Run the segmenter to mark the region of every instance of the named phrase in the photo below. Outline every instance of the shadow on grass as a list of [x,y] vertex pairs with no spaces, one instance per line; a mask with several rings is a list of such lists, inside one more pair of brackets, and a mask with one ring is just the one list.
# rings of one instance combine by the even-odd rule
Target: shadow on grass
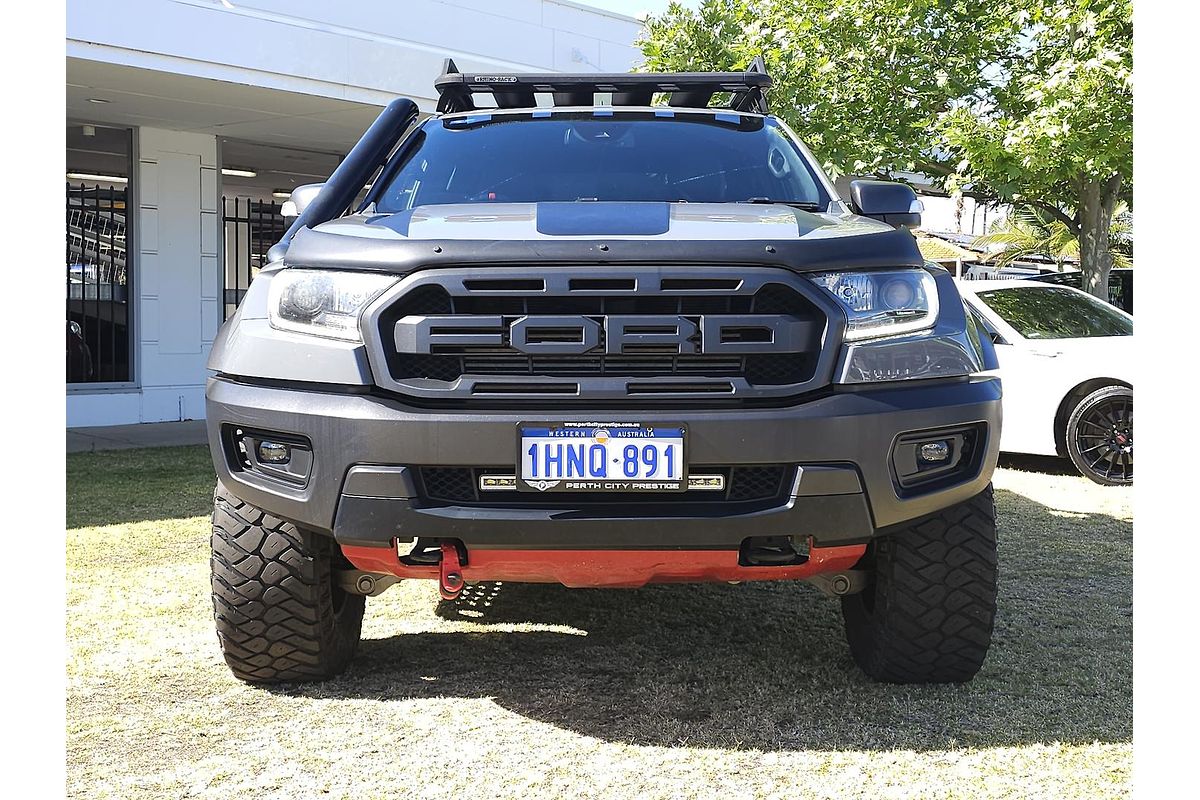
[[212,496],[216,479],[207,445],[138,449],[67,454],[66,466],[66,513],[67,529],[169,519],[177,519],[210,514],[212,510]]
[[[854,666],[844,641],[838,605],[805,586],[792,583],[658,586],[637,590],[575,590],[543,585],[483,585],[454,604],[440,604],[439,615],[465,623],[454,632],[409,634],[363,642],[349,674],[324,684],[276,689],[280,693],[390,701],[442,697],[490,698],[513,713],[600,739],[652,745],[763,749],[937,749],[1050,743],[1127,742],[1131,736],[1131,528],[1110,516],[1059,513],[1011,492],[998,491],[1002,571],[999,610],[993,647],[980,675],[970,684],[955,686],[893,686],[870,683]],[[488,626],[503,623],[531,623],[535,629],[511,633]]]
[[1026,472],[1034,472],[1053,475],[1063,475],[1076,476],[1080,474],[1069,459],[1052,456],[1010,453],[1001,453],[999,459],[998,467]]

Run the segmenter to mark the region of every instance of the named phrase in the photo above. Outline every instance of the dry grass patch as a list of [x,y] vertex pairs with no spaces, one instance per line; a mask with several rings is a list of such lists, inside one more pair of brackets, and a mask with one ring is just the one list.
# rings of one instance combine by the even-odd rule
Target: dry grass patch
[[517,585],[484,587],[455,604],[439,603],[433,582],[409,582],[369,601],[360,656],[345,677],[319,685],[262,690],[232,679],[218,655],[208,591],[208,520],[213,476],[203,447],[72,455],[68,462],[68,791],[87,798],[274,797],[603,797],[1094,797],[1128,795],[1131,763],[1131,490],[1097,487],[1076,476],[1006,468],[997,473],[1002,579],[996,640],[981,675],[966,687],[892,687],[868,682],[850,662],[836,605],[801,584],[661,586],[628,592]]

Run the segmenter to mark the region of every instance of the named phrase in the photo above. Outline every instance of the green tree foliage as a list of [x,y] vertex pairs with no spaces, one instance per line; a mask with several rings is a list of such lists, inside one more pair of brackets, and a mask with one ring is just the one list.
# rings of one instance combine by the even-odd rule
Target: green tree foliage
[[696,12],[673,3],[663,15],[649,18],[641,43],[647,71],[739,70],[762,54],[774,79],[771,106],[805,140],[832,174],[888,174],[898,171],[922,171],[954,190],[1034,208],[1062,222],[1079,239],[1081,264],[1093,293],[1103,294],[1112,260],[1107,233],[1119,198],[1128,196],[1132,162],[1131,69],[1131,16],[1129,0],[835,0],[705,0]]
[[998,251],[988,259],[1000,267],[1005,267],[1017,261],[1035,257],[1043,257],[1053,260],[1057,268],[1061,271],[1065,262],[1078,260],[1079,247],[1078,240],[1060,220],[1045,221],[1030,209],[1022,209],[1001,222],[993,225],[989,233],[976,239],[974,244],[990,248],[999,247]]
[[[1019,260],[1040,256],[1054,261],[1057,268],[1061,271],[1066,262],[1079,262],[1080,244],[1078,235],[1063,221],[1031,208],[1023,208],[991,228],[988,234],[977,238],[975,244],[987,247],[1000,247],[999,251],[989,259],[999,267],[1005,267]],[[1132,266],[1131,258],[1124,245],[1129,241],[1129,228],[1127,207],[1122,202],[1116,209],[1109,236],[1114,245],[1112,249],[1112,267],[1128,268]]]
[[973,187],[988,196],[1036,209],[1042,215],[1058,222],[1077,239],[1085,287],[1097,297],[1106,297],[1109,270],[1129,239],[1123,236],[1123,220],[1113,229],[1121,201],[1131,196],[1132,160],[1132,14],[1130,0],[1072,0],[1072,2],[1034,2],[1019,57],[998,81],[986,103],[964,104],[943,113],[940,125],[946,148],[961,159],[950,185]]
[[773,111],[793,127],[833,174],[883,174],[895,170],[923,169],[947,176],[952,170],[935,157],[931,132],[941,113],[962,97],[982,96],[987,84],[984,74],[989,65],[1001,63],[1012,50],[1018,28],[1016,14],[993,0],[706,0],[695,13],[674,2],[662,16],[649,18],[641,43],[647,71],[740,70],[761,53],[773,78],[770,99]]

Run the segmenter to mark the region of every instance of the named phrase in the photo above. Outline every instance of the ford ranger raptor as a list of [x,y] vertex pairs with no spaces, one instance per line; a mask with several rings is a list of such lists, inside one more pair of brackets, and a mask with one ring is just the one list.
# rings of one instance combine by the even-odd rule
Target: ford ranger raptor
[[662,74],[465,74],[447,61],[436,113],[423,116],[408,98],[392,101],[324,184],[297,188],[288,204],[295,218],[213,345],[206,425],[217,474],[211,564],[216,623],[224,657],[236,677],[254,683],[321,680],[344,671],[356,651],[366,599],[402,579],[434,579],[448,601],[474,582],[543,582],[575,587],[638,587],[657,582],[805,581],[841,602],[850,655],[868,677],[887,682],[963,682],[978,673],[990,644],[996,600],[996,538],[991,480],[999,440],[1001,393],[992,343],[975,328],[948,272],[923,261],[910,230],[920,223],[921,203],[905,184],[860,179],[842,196],[795,134],[766,105],[770,78],[758,62],[743,72]]

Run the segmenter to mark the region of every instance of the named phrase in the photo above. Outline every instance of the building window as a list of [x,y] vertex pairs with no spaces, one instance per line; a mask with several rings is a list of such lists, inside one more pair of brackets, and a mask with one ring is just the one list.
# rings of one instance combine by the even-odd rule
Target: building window
[[131,129],[67,122],[66,229],[66,263],[67,383],[72,384],[124,383],[132,380],[131,360],[130,267],[127,245],[127,207],[132,169],[132,133]]

